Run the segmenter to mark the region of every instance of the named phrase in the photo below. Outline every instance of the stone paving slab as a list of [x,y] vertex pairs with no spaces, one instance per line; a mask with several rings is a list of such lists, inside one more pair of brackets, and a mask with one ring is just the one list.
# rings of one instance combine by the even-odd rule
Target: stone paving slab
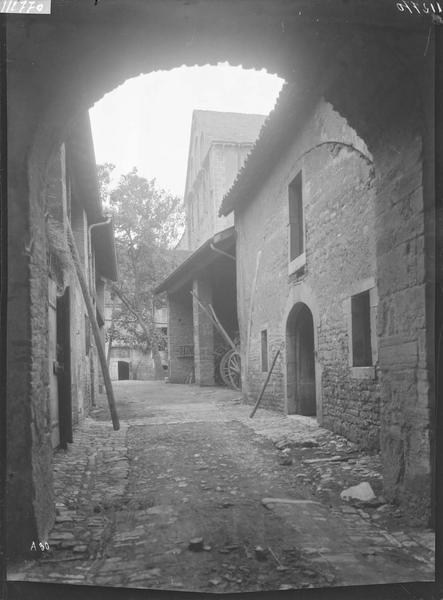
[[[341,502],[332,505],[323,493],[346,465],[354,477],[371,477],[374,485],[380,475],[378,457],[359,455],[348,462],[305,464],[320,454],[352,453],[354,449],[347,441],[319,427],[314,420],[306,417],[287,417],[259,409],[254,419],[249,419],[250,406],[242,406],[237,394],[224,390],[160,384],[152,382],[131,382],[114,386],[122,429],[115,433],[104,407],[75,432],[75,440],[68,450],[55,452],[54,467],[57,519],[49,538],[50,552],[39,559],[9,566],[9,580],[65,582],[86,584],[225,592],[371,583],[433,580],[433,531],[388,531],[379,526],[368,512]],[[281,466],[275,444],[283,439],[296,445],[290,467]],[[201,534],[211,549],[201,552],[188,551],[189,540]],[[292,498],[298,504],[272,503],[266,508],[261,502],[265,497]],[[254,552],[256,545],[265,548],[266,560],[258,560]]]

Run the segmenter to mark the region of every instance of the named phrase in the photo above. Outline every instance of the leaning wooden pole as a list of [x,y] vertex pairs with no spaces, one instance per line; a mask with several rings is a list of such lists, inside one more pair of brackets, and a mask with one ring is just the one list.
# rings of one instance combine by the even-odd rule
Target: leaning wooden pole
[[280,352],[279,348],[276,353],[272,362],[271,367],[269,371],[265,381],[263,385],[259,396],[253,410],[252,411],[249,418],[253,418],[263,396],[265,390],[269,381],[277,359],[280,353]]
[[195,299],[198,304],[208,317],[216,329],[218,329],[220,333],[225,339],[230,346],[231,346],[233,350],[236,350],[236,346],[220,323],[211,304],[209,304],[209,308],[206,307],[199,298],[197,294],[191,289],[191,294]]
[[257,281],[258,275],[262,252],[260,249],[257,253],[256,260],[255,270],[251,289],[251,293],[249,305],[249,311],[246,342],[244,352],[244,360],[241,362],[244,366],[244,389],[248,395],[249,392],[249,383],[248,379],[249,363],[249,359],[251,343],[252,323],[254,303],[254,299],[257,285]]
[[86,279],[81,266],[81,262],[73,233],[69,222],[67,222],[67,231],[68,243],[75,268],[86,306],[89,319],[91,324],[101,366],[112,421],[114,430],[119,430],[120,426],[115,404],[115,400],[103,345],[92,301],[90,297]]
[[226,340],[234,351],[238,350],[233,341],[222,325],[218,318],[212,305],[213,304],[209,304],[208,307],[214,319],[217,324],[220,331],[222,333]]

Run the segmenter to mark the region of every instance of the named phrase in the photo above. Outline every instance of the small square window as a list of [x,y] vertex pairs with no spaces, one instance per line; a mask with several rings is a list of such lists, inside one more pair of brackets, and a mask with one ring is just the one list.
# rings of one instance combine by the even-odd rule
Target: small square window
[[261,367],[263,372],[269,371],[268,370],[268,349],[267,330],[262,330],[261,333]]
[[370,309],[370,292],[368,290],[351,297],[352,340],[352,365],[355,367],[361,367],[372,366],[371,328]]

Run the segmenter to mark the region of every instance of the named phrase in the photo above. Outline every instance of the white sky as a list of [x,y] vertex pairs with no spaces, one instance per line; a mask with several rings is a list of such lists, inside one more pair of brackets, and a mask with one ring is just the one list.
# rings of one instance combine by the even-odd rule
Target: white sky
[[158,71],[129,80],[105,96],[91,108],[90,115],[97,163],[111,162],[116,165],[114,180],[136,166],[140,174],[148,179],[155,178],[159,186],[181,197],[184,191],[192,110],[197,109],[266,114],[272,110],[284,80],[264,71],[247,70],[224,63],[216,66],[182,67],[168,71]]

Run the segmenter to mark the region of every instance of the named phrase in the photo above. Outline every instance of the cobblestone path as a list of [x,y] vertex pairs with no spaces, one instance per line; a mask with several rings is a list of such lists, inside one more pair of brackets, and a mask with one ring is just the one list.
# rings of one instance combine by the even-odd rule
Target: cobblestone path
[[[249,419],[250,407],[243,406],[235,393],[222,389],[143,382],[118,382],[115,387],[121,423],[121,431],[113,432],[105,405],[96,411],[75,434],[74,444],[54,456],[55,489],[57,500],[57,519],[48,541],[51,549],[37,560],[10,565],[8,579],[16,580],[225,592],[433,580],[433,532],[417,528],[392,529],[392,522],[405,525],[397,509],[385,503],[364,510],[339,501],[342,486],[369,480],[377,494],[381,492],[379,457],[360,454],[348,442],[319,427],[312,418],[286,417],[260,409],[254,419]],[[192,538],[203,538],[203,548],[196,552],[187,548]],[[271,502],[275,498],[292,502]]]

